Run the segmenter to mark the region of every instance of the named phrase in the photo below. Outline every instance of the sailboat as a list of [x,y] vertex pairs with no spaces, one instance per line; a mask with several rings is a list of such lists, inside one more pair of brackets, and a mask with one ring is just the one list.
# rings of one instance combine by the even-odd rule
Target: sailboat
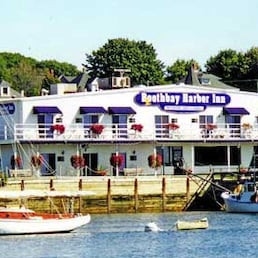
[[[8,207],[0,207],[0,235],[10,235],[31,234],[54,233],[61,233],[70,232],[91,222],[91,217],[89,214],[83,215],[79,213],[68,212],[60,213],[61,212],[53,213],[40,213],[28,208],[23,205]],[[23,191],[0,191],[0,198],[16,199],[20,199],[38,197],[47,197],[49,198],[59,196],[72,196],[76,197],[80,194],[92,194],[84,191],[83,193],[58,192],[52,191],[47,192],[38,190],[25,190]]]

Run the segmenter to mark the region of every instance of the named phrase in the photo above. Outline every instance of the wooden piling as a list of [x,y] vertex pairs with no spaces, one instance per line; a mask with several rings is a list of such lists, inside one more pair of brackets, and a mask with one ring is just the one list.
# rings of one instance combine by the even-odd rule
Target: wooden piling
[[134,207],[136,213],[138,210],[138,180],[139,179],[135,178],[134,185]]
[[166,210],[166,180],[164,176],[162,179],[162,211],[165,212]]
[[111,211],[111,179],[109,178],[107,182],[107,213],[110,213]]
[[80,192],[82,189],[82,179],[79,180],[79,185],[78,186]]
[[186,193],[187,203],[190,199],[190,179],[187,175],[186,180]]
[[21,183],[21,190],[22,192],[25,188],[24,180],[22,178]]
[[53,179],[50,179],[50,186],[49,184],[50,191],[54,190]]

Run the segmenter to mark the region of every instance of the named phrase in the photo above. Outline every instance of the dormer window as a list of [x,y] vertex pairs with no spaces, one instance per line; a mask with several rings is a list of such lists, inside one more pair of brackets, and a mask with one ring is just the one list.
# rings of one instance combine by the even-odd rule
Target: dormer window
[[9,87],[2,87],[1,90],[1,95],[4,96],[8,96],[9,94]]
[[210,79],[202,77],[200,79],[200,83],[203,85],[210,85],[211,83],[210,84]]

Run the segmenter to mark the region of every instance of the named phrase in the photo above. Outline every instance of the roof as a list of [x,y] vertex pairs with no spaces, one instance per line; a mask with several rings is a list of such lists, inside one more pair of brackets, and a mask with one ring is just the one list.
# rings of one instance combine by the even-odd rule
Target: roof
[[8,82],[4,80],[1,80],[0,83],[0,88],[4,87],[8,87],[9,89],[9,94],[7,95],[2,96],[0,93],[0,98],[3,99],[17,97],[21,97],[21,93],[20,93],[17,91],[11,88],[11,84]]
[[87,83],[89,79],[89,75],[87,73],[83,72],[76,76],[69,76],[61,75],[60,78],[59,78],[62,83],[76,83],[77,85],[78,91],[84,91],[84,90],[86,87]]
[[179,81],[179,83],[183,83],[189,85],[201,86],[205,86],[214,88],[231,89],[239,90],[238,88],[228,85],[222,82],[220,78],[212,74],[210,74],[203,72],[200,71],[193,66],[191,66],[188,71],[188,73],[186,77]]

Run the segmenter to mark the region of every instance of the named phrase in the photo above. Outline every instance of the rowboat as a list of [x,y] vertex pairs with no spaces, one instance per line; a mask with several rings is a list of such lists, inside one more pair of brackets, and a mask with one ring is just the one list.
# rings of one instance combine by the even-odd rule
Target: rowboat
[[199,220],[186,221],[180,220],[179,219],[176,223],[176,229],[179,230],[185,230],[202,229],[207,229],[209,225],[208,223],[208,219],[207,218],[203,218]]
[[11,208],[4,207],[0,207],[0,235],[6,235],[29,234],[52,233],[60,233],[69,232],[89,223],[91,218],[89,214],[85,215],[68,213],[66,214],[58,214],[38,213],[30,209],[23,207],[9,207]]

